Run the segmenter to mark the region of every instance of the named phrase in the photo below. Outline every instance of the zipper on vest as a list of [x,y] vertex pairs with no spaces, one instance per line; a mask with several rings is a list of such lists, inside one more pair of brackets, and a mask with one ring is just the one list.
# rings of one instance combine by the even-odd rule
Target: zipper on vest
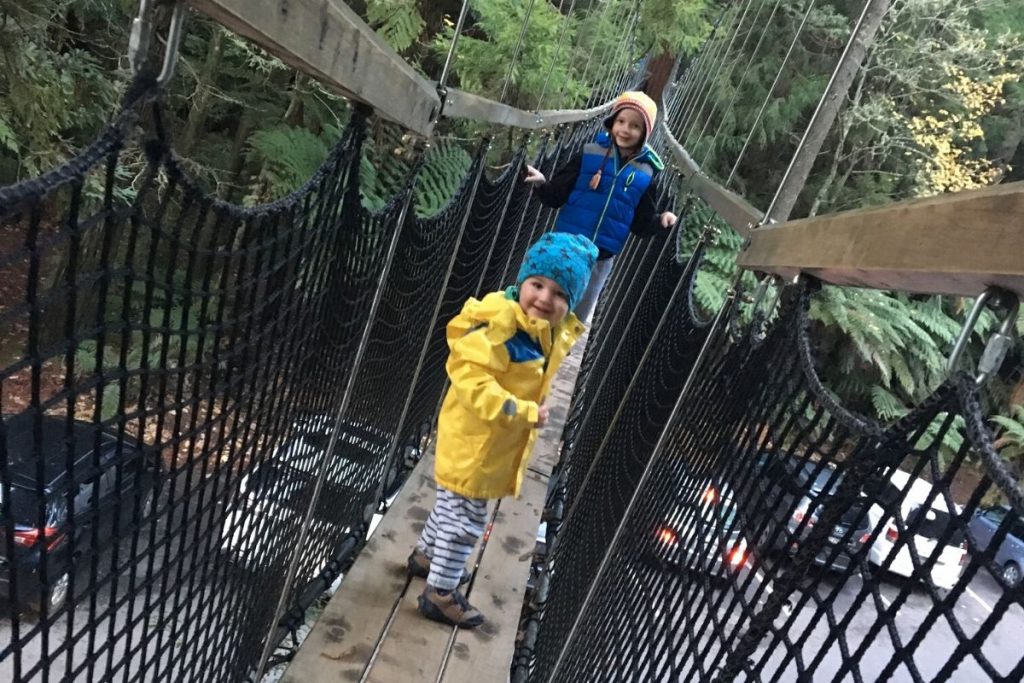
[[[604,206],[601,213],[591,241],[596,244],[597,237],[605,216],[612,197],[617,180],[622,171],[629,167],[635,159],[632,159],[616,171],[613,177],[613,181]],[[615,154],[616,161],[618,158],[619,153],[616,147]]]

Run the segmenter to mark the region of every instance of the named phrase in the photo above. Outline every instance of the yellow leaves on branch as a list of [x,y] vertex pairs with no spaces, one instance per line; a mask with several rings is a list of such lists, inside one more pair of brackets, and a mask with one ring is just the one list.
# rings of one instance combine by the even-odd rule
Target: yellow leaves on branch
[[939,109],[933,113],[910,117],[907,124],[913,140],[928,156],[920,162],[917,177],[919,194],[923,196],[945,192],[953,192],[985,186],[997,181],[1004,169],[995,166],[989,160],[975,157],[971,142],[984,137],[980,121],[997,106],[1003,102],[1002,92],[1005,84],[1019,77],[1011,72],[994,74],[985,80],[974,80],[957,66],[947,64],[944,68],[949,80],[941,86],[961,104],[963,111],[955,112]]

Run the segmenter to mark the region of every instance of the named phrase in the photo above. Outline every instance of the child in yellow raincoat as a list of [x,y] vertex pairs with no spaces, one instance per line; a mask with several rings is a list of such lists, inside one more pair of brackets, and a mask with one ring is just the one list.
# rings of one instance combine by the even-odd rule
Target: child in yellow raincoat
[[419,600],[419,609],[427,618],[466,628],[477,627],[485,619],[457,589],[468,577],[464,567],[486,525],[487,500],[518,494],[537,432],[548,420],[548,410],[544,403],[560,364],[585,328],[571,312],[584,292],[599,252],[586,237],[561,232],[544,235],[528,252],[513,288],[487,295],[481,301],[471,297],[446,328],[450,353],[446,367],[451,383],[439,416],[435,468],[437,500],[407,565],[411,575],[427,578],[427,585]]

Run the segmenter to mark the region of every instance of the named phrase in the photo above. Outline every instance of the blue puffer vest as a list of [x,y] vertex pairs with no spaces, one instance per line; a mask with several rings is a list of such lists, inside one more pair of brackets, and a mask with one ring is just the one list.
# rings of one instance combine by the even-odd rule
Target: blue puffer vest
[[[585,145],[582,152],[581,170],[566,205],[560,209],[554,230],[582,235],[592,240],[600,249],[616,254],[620,252],[629,234],[637,206],[650,185],[655,174],[663,169],[663,164],[655,151],[645,144],[638,155],[621,167],[617,148],[605,159],[605,153],[612,143],[608,131],[601,131],[594,141]],[[597,190],[591,190],[589,186],[592,177],[604,161],[604,165]]]

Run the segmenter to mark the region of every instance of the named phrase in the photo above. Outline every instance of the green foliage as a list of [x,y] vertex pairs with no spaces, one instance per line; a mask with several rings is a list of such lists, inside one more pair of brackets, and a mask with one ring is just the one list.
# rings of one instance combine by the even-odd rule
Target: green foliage
[[386,42],[399,53],[406,50],[414,43],[425,27],[425,22],[418,9],[416,0],[370,0],[367,4],[367,21]]
[[274,128],[257,131],[250,137],[249,142],[254,152],[263,162],[263,175],[270,198],[275,199],[285,195],[301,186],[317,169],[325,160],[338,134],[337,130],[331,129],[325,134],[318,136],[307,129],[282,125]]
[[416,201],[415,209],[418,216],[432,216],[444,208],[460,187],[470,167],[472,160],[468,153],[455,143],[444,141],[439,144],[431,146],[427,152],[426,157],[415,187]]

